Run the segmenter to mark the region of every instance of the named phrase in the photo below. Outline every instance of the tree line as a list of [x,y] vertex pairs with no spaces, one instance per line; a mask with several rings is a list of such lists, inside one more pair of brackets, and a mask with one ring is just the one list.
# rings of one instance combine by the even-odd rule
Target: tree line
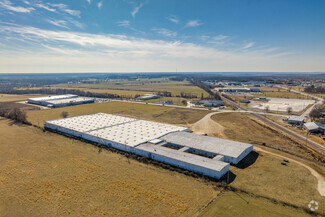
[[3,117],[10,119],[18,123],[21,123],[31,125],[30,122],[27,121],[27,117],[26,112],[16,107],[15,108],[11,108],[4,106],[1,103],[0,105],[0,116]]
[[312,85],[308,87],[305,87],[304,91],[308,93],[325,93],[325,87],[321,86],[316,87],[313,85]]

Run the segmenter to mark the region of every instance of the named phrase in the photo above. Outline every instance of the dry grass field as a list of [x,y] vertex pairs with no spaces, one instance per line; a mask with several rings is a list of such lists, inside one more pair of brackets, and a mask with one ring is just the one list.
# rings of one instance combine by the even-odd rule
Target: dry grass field
[[263,93],[261,94],[254,94],[255,96],[262,97],[268,97],[281,98],[298,99],[312,99],[311,97],[305,96],[298,93],[292,92],[288,92],[290,91],[280,88],[262,87],[259,87],[260,89]]
[[222,113],[211,116],[213,120],[214,120],[225,128],[224,133],[223,131],[224,138],[236,141],[246,142],[252,144],[262,144],[264,143],[269,146],[276,147],[276,148],[280,147],[284,150],[312,159],[313,157],[303,149],[297,146],[293,141],[277,132],[269,128],[265,127],[265,125],[258,120],[254,119],[251,115],[243,113]]
[[[86,88],[82,88],[74,87],[76,88],[70,87],[38,87],[36,88],[28,88],[31,89],[66,89],[77,90],[94,93],[103,93],[114,94],[127,98],[132,98],[138,95],[151,94],[155,92],[150,91],[138,91],[120,90],[102,89]],[[21,89],[25,89],[27,88],[23,88]]]
[[[64,88],[68,87],[71,88],[77,88],[100,89],[118,90],[139,91],[156,92],[160,91],[162,92],[164,91],[171,92],[173,97],[181,94],[181,92],[189,94],[195,95],[200,98],[202,93],[206,98],[210,95],[200,88],[193,85],[187,81],[179,81],[163,80],[159,80],[149,79],[151,80],[128,81],[123,81],[117,82],[117,81],[98,83],[100,84],[65,84],[55,85],[55,87],[59,87]],[[159,81],[161,83],[155,83]]]
[[211,183],[206,183],[202,180],[193,178],[180,173],[174,172],[127,158],[122,155],[104,150],[100,152],[95,146],[49,132],[44,132],[34,127],[11,125],[8,120],[0,119],[0,216],[30,216],[34,217],[55,216],[195,216],[218,192]]
[[176,108],[161,106],[150,105],[133,103],[123,102],[118,102],[114,101],[112,102],[91,104],[68,107],[59,108],[47,110],[34,111],[30,111],[27,113],[27,117],[30,122],[37,125],[43,126],[43,122],[60,118],[62,111],[65,111],[69,113],[69,116],[76,116],[80,115],[97,113],[99,112],[125,116],[133,117],[146,120],[149,120],[166,123],[182,125],[186,126],[195,122],[199,120],[207,114],[209,113],[209,111],[205,111],[188,109]]
[[[265,153],[260,152],[256,161],[250,167],[243,169],[237,167],[231,166],[230,171],[236,175],[234,181],[229,185],[251,193],[295,205],[301,207],[306,207],[311,200],[316,200],[323,204],[319,211],[325,214],[325,198],[321,196],[317,190],[317,180],[307,169],[294,163],[290,163],[286,166],[281,164],[285,158],[285,156],[293,158],[310,166],[321,174],[325,176],[325,168],[321,166],[279,151],[268,149],[274,152],[283,155],[283,159],[280,159]],[[220,113],[212,116],[212,119],[224,127],[223,137],[229,139],[237,141],[259,144],[265,143],[267,145],[274,146],[274,145],[283,147],[283,149],[304,157],[312,159],[312,157],[305,151],[301,149],[294,143],[285,137],[274,131],[258,123],[248,114],[236,113]]]
[[283,216],[290,217],[288,216],[297,217],[307,217],[312,215],[296,209],[288,207],[273,203],[265,199],[253,197],[243,193],[236,193],[228,191],[221,195],[198,216],[203,217],[228,217],[247,216],[270,217],[276,217]]
[[0,92],[0,102],[4,102],[21,101],[29,99],[27,98],[36,97],[41,97],[41,95],[21,95],[5,94],[1,94]]
[[280,152],[275,152],[285,156],[282,158],[278,158],[262,152],[259,152],[259,156],[252,166],[242,169],[232,166],[230,170],[236,175],[235,180],[229,185],[231,186],[251,193],[255,195],[258,195],[295,205],[299,207],[306,208],[311,200],[315,200],[320,203],[319,212],[325,214],[325,197],[320,195],[316,188],[318,183],[315,177],[311,174],[309,170],[293,162],[290,162],[285,165],[280,164],[287,156],[311,166],[325,176],[325,168],[307,161],[284,154]]

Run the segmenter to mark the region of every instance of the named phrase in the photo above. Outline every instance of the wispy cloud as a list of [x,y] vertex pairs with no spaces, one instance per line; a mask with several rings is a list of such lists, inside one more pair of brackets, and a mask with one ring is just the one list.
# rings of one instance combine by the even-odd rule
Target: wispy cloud
[[87,0],[88,4],[91,4],[91,0]]
[[97,3],[97,7],[100,9],[102,7],[103,3],[102,1],[101,1]]
[[24,3],[28,5],[30,5],[30,2],[26,0],[23,0]]
[[244,45],[243,49],[247,49],[253,47],[255,43],[254,42],[250,42],[248,43],[245,45]]
[[122,20],[124,21],[119,21],[117,22],[118,26],[129,27],[130,25],[130,21],[128,20]]
[[[73,31],[55,31],[20,25],[0,22],[0,37],[8,39],[6,43],[8,46],[4,49],[0,49],[0,56],[1,72],[11,70],[14,72],[36,72],[35,69],[40,71],[44,70],[47,72],[64,69],[65,72],[72,71],[135,71],[169,71],[171,65],[177,64],[178,66],[182,66],[182,71],[215,71],[216,68],[222,71],[255,71],[265,69],[270,70],[279,65],[281,61],[291,67],[294,64],[283,61],[285,56],[292,55],[290,52],[279,50],[270,50],[266,51],[254,49],[249,49],[242,53],[242,44],[238,44],[236,48],[222,50],[213,46],[167,40],[152,40],[144,38],[139,38],[125,35],[105,34],[95,34]],[[228,39],[219,35],[214,38],[221,41]],[[9,45],[14,44],[17,45],[17,41],[22,46],[14,46],[17,50],[13,50]],[[60,60],[60,67],[47,67],[55,65]],[[34,52],[30,53],[28,47],[32,47]],[[41,67],[35,67],[36,64]]]
[[64,12],[73,16],[80,17],[80,14],[81,12],[77,10],[68,9],[70,8],[65,4],[61,3],[58,4],[48,3],[48,5],[58,9],[63,12]]
[[55,8],[51,8],[51,7],[41,3],[36,4],[34,5],[40,8],[42,8],[51,12],[56,12],[56,9]]
[[55,47],[43,44],[42,45],[43,47],[55,52],[56,53],[58,53],[71,56],[72,55],[83,55],[81,54],[83,53],[78,50],[73,49],[69,49],[62,47]]
[[138,6],[134,7],[131,13],[131,14],[134,19],[136,15],[139,11],[146,3],[147,2],[142,2],[144,3],[140,3]]
[[67,22],[64,20],[56,20],[48,19],[47,21],[52,24],[58,27],[69,29],[68,25],[67,27]]
[[163,28],[153,28],[152,30],[156,32],[161,35],[168,37],[175,37],[177,36],[177,32],[171,31],[167,29]]
[[8,0],[0,0],[0,7],[4,8],[11,11],[21,13],[29,13],[34,10],[36,10],[32,7],[27,7],[17,6],[13,6],[12,2]]
[[178,24],[179,22],[179,21],[178,17],[174,15],[171,15],[165,18],[172,22]]
[[186,27],[196,27],[201,25],[204,23],[202,23],[198,20],[191,20],[186,23]]
[[207,43],[218,45],[222,45],[225,44],[225,43],[229,37],[230,36],[223,35],[211,36],[205,35],[204,35],[200,36],[200,38],[201,40],[206,42]]

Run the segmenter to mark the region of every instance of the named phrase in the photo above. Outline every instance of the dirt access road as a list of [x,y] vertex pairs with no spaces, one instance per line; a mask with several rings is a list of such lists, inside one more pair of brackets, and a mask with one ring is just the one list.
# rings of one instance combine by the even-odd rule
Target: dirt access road
[[219,113],[221,112],[213,112],[208,114],[198,121],[190,126],[190,130],[194,132],[192,133],[199,134],[203,135],[202,134],[210,136],[223,136],[224,127],[218,123],[212,120],[211,117],[212,116],[215,114]]
[[307,165],[303,163],[298,161],[291,158],[285,157],[287,156],[282,156],[282,155],[267,151],[263,149],[258,147],[254,147],[254,151],[255,150],[259,152],[263,152],[274,156],[282,159],[284,158],[290,161],[300,165],[304,167],[310,171],[312,175],[316,178],[318,182],[318,186],[317,189],[321,196],[325,196],[325,178],[316,171]]
[[[210,136],[218,136],[223,135],[224,127],[215,121],[211,119],[211,116],[221,113],[227,113],[225,112],[214,112],[208,114],[198,121],[191,126],[191,129],[194,133],[199,134],[206,134]],[[318,186],[317,189],[320,194],[320,195],[325,196],[325,178],[316,171],[309,166],[303,163],[293,159],[282,155],[267,151],[261,148],[254,146],[254,149],[257,151],[266,153],[282,159],[284,158],[290,160],[290,161],[302,166],[309,170],[312,175],[316,178],[318,182]]]

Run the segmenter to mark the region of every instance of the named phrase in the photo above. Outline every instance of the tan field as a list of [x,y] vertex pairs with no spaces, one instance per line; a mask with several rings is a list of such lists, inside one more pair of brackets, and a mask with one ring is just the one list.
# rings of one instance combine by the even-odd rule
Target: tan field
[[303,217],[312,216],[312,215],[296,209],[294,208],[283,206],[279,204],[273,203],[265,199],[253,197],[247,194],[241,193],[235,193],[230,191],[226,191],[220,196],[198,216],[203,217],[214,217],[227,216],[231,217],[244,216],[272,217],[286,216],[299,217]]
[[69,114],[69,116],[75,116],[87,114],[97,113],[99,112],[138,118],[146,120],[151,120],[159,122],[182,125],[186,126],[199,120],[210,112],[208,111],[194,110],[190,109],[176,108],[160,106],[142,104],[123,102],[110,102],[106,103],[100,103],[84,105],[68,107],[59,108],[47,110],[35,111],[29,111],[27,115],[28,120],[34,124],[42,126],[44,121],[58,119],[63,111],[67,111]]
[[295,99],[312,99],[312,98],[301,94],[286,90],[286,89],[279,88],[263,87],[259,87],[259,89],[264,93],[260,94],[254,94],[255,96],[266,97],[282,98]]
[[150,164],[145,164],[105,150],[101,151],[94,146],[52,133],[43,132],[39,129],[32,127],[10,125],[8,120],[0,119],[0,136],[1,140],[0,151],[0,216],[73,216],[195,216],[218,192],[213,185],[177,172],[173,172]]
[[0,102],[4,102],[19,101],[27,100],[28,98],[35,97],[40,97],[43,95],[21,95],[5,94],[0,94]]
[[[38,88],[27,88],[30,89],[64,89],[77,90],[94,93],[102,93],[115,94],[124,97],[129,97],[131,98],[136,96],[137,95],[141,95],[154,93],[155,92],[143,91],[138,91],[120,90],[101,89],[89,88],[80,88],[74,87],[76,88],[66,87],[40,87]],[[23,89],[28,89],[26,88],[20,88]]]
[[311,153],[302,148],[295,143],[289,138],[274,130],[265,126],[265,124],[254,118],[251,115],[243,113],[220,113],[212,116],[212,119],[218,123],[226,129],[223,132],[222,137],[231,140],[244,142],[252,144],[264,144],[271,147],[277,148],[297,154],[308,158],[313,159]]
[[[210,96],[207,92],[198,87],[193,85],[187,81],[173,81],[166,79],[162,80],[150,79],[149,80],[131,81],[124,80],[120,82],[105,82],[97,84],[63,84],[55,85],[55,87],[66,88],[66,87],[75,88],[101,89],[114,90],[140,91],[153,92],[164,91],[171,92],[173,97],[183,93],[195,95],[200,98],[202,93],[204,97]],[[161,83],[155,83],[160,82]]]

